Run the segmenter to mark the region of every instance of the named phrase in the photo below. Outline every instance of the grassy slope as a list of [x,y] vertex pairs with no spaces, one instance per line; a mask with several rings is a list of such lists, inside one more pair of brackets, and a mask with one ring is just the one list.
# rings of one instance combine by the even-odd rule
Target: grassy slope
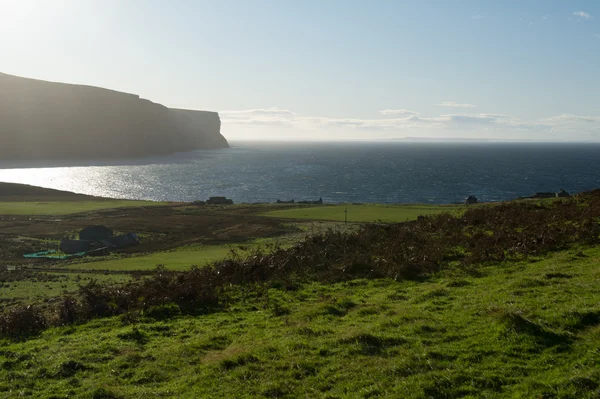
[[45,300],[58,297],[65,292],[72,292],[77,291],[78,287],[87,283],[92,279],[104,282],[123,282],[131,279],[130,275],[123,274],[77,273],[43,272],[38,272],[27,279],[23,279],[14,281],[0,282],[0,301],[14,301],[22,303],[38,303]]
[[117,271],[140,270],[150,270],[161,264],[168,270],[188,270],[193,266],[204,266],[212,262],[226,258],[234,251],[241,256],[245,255],[251,250],[259,247],[266,248],[275,245],[286,247],[304,237],[303,233],[295,233],[279,237],[253,240],[244,243],[213,245],[191,245],[180,247],[171,251],[157,252],[145,255],[96,261],[88,261],[93,258],[86,258],[87,262],[69,264],[68,268],[79,270],[106,270]]
[[351,226],[346,227],[337,223],[321,222],[311,224],[293,224],[302,231],[271,238],[251,240],[243,243],[212,245],[191,245],[180,247],[172,251],[157,252],[145,255],[95,261],[91,258],[84,258],[82,262],[70,264],[67,268],[81,270],[109,270],[113,271],[146,270],[154,269],[158,265],[163,265],[169,270],[189,270],[193,265],[203,266],[217,260],[221,260],[230,255],[232,250],[243,256],[251,250],[259,247],[266,248],[274,246],[288,247],[307,236],[322,233],[328,229],[334,229],[338,231],[346,231],[352,228]]
[[366,205],[350,205],[320,206],[316,207],[312,206],[294,208],[283,210],[277,210],[264,213],[263,215],[282,218],[322,220],[344,221],[345,215],[344,211],[347,209],[349,222],[372,222],[376,221],[393,222],[402,222],[412,220],[416,220],[419,215],[426,215],[437,214],[445,212],[457,212],[465,208],[459,205],[438,206],[416,205],[381,205],[370,204]]
[[270,290],[267,297],[240,297],[223,312],[197,317],[180,317],[163,322],[145,318],[131,325],[118,318],[96,320],[77,327],[54,328],[24,343],[0,342],[0,397],[65,397],[207,397],[379,397],[434,398],[453,397],[593,398],[599,396],[600,370],[600,268],[600,248],[591,248],[578,255],[577,251],[558,252],[536,262],[510,263],[481,268],[479,276],[454,275],[450,272],[422,282],[395,282],[387,280],[357,280],[332,285],[312,284],[295,291]]
[[[213,261],[225,258],[232,250],[238,250],[241,245],[223,245],[182,247],[172,251],[158,252],[146,255],[125,258],[106,260],[95,262],[77,263],[68,266],[72,269],[91,270],[147,270],[152,269],[159,265],[163,265],[170,270],[189,270],[192,265],[203,266]],[[243,255],[244,251],[238,251]]]
[[164,205],[163,203],[148,201],[138,201],[111,199],[78,194],[70,192],[20,184],[0,182],[0,215],[24,215],[49,216],[64,215],[95,210],[139,206]]
[[165,205],[165,203],[146,201],[118,200],[93,200],[89,201],[62,201],[36,202],[26,201],[22,202],[12,201],[0,201],[0,215],[35,215],[39,216],[44,215],[51,216],[64,215],[106,209],[147,206]]

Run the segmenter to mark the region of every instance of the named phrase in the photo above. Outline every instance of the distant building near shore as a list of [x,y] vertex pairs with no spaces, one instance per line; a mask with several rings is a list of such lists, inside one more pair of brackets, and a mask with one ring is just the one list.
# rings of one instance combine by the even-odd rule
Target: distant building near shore
[[557,198],[564,198],[572,196],[569,193],[563,189],[560,189],[559,192],[537,192],[534,194],[528,197],[523,197],[526,199],[538,199]]
[[315,201],[299,201],[296,203],[301,204],[323,204],[323,200],[322,197],[319,197],[319,199]]
[[216,196],[214,197],[210,197],[206,202],[207,205],[229,205],[233,204],[233,200],[231,199],[227,199],[226,197]]
[[478,203],[478,199],[474,196],[470,195],[465,200],[465,204],[467,205],[476,204]]
[[554,198],[557,196],[556,193],[552,192],[536,192],[536,193],[532,195],[529,197],[527,198],[535,199],[539,199]]
[[295,203],[294,199],[290,200],[291,201],[286,201],[278,199],[276,201],[277,204],[293,204]]

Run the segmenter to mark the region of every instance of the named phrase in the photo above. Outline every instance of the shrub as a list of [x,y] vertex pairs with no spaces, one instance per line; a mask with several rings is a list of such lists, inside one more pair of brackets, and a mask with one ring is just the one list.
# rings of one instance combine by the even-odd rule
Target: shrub
[[45,318],[41,311],[36,307],[30,306],[12,309],[0,316],[0,329],[1,335],[16,339],[26,338],[33,335],[37,335],[47,327],[47,323]]

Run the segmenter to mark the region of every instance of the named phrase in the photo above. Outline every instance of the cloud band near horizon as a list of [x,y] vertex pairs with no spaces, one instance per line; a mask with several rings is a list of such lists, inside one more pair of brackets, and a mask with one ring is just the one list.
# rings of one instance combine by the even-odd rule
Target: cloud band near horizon
[[586,138],[600,139],[600,116],[588,116],[564,114],[532,120],[526,120],[509,115],[488,113],[448,113],[432,116],[425,116],[418,112],[404,109],[385,109],[378,112],[381,117],[367,118],[343,118],[300,115],[287,109],[274,107],[265,109],[233,110],[220,112],[223,125],[227,128],[259,127],[264,128],[288,128],[306,132],[356,132],[361,131],[388,134],[392,132],[399,134],[408,133],[412,136],[425,135],[433,133],[477,131],[478,135],[483,132],[491,132],[502,135],[513,136],[518,133],[540,135],[547,135],[552,138],[568,139],[573,138]]

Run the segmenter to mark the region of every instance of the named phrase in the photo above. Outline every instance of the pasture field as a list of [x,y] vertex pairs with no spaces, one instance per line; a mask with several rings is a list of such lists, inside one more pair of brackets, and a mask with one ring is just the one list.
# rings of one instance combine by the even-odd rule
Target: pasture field
[[348,222],[403,222],[417,220],[419,215],[427,216],[442,213],[452,213],[457,214],[464,211],[466,207],[462,205],[383,205],[374,204],[354,205],[343,205],[311,206],[302,206],[294,208],[281,210],[275,210],[263,213],[263,215],[271,217],[296,219],[325,220],[343,222],[345,219],[345,212],[347,209],[347,218]]
[[121,283],[129,280],[132,276],[124,274],[80,273],[71,273],[47,271],[41,271],[36,271],[0,272],[0,303],[34,303],[58,297],[66,293],[71,293],[76,291],[80,285],[84,285],[92,280],[109,283]]
[[197,316],[171,313],[105,318],[65,327],[55,327],[25,341],[0,340],[0,397],[140,398],[154,396],[167,398],[282,397],[341,398],[452,398],[461,397],[526,398],[598,398],[600,382],[600,287],[596,284],[600,276],[600,247],[566,250],[528,261],[481,267],[476,275],[450,270],[423,281],[403,281],[358,279],[332,284],[310,283],[293,290],[271,287],[261,293],[241,287],[232,293],[232,300],[219,311]]
[[150,270],[156,268],[159,264],[170,270],[188,270],[193,266],[204,266],[214,261],[224,259],[233,251],[239,252],[240,256],[244,256],[250,249],[259,247],[261,242],[250,242],[244,244],[198,245],[181,247],[170,251],[161,252],[157,252],[145,255],[122,258],[116,258],[98,261],[92,261],[70,264],[68,268],[76,270],[98,270],[121,271]]
[[113,200],[92,200],[88,201],[21,201],[0,201],[0,215],[16,215],[39,216],[60,216],[93,211],[133,207],[144,207],[166,205],[164,203],[149,201]]
[[338,231],[346,231],[351,230],[340,223],[324,222],[316,222],[314,223],[294,223],[289,225],[295,232],[269,238],[256,239],[233,244],[207,245],[196,244],[183,246],[167,251],[150,253],[138,256],[122,257],[116,257],[95,261],[91,258],[83,258],[81,262],[76,260],[69,264],[68,268],[74,270],[93,270],[126,271],[149,270],[153,269],[160,265],[164,266],[167,270],[179,271],[188,270],[193,266],[203,266],[228,257],[233,251],[242,257],[246,256],[252,251],[260,248],[266,250],[274,246],[278,246],[283,248],[288,247],[308,236],[322,233],[330,229]]
[[[477,207],[463,214],[465,206],[384,205],[348,205],[348,226],[342,223],[346,206],[292,206],[246,205],[227,207],[207,207],[179,204],[121,209],[100,209],[91,213],[35,218],[22,215],[0,219],[0,260],[23,268],[0,273],[0,397],[142,398],[146,397],[327,398],[600,398],[600,224],[600,190],[557,202],[533,203],[526,201]],[[141,245],[116,251],[100,260],[80,259],[62,262],[22,260],[22,254],[48,242],[55,242],[89,224],[104,224],[117,232],[136,231],[142,239]],[[403,222],[444,212],[463,216],[458,218],[444,216],[406,224],[361,226],[359,222]],[[254,248],[278,244],[288,250],[246,257]],[[225,257],[228,261],[191,271],[185,271]],[[159,263],[169,268],[152,271]]]

